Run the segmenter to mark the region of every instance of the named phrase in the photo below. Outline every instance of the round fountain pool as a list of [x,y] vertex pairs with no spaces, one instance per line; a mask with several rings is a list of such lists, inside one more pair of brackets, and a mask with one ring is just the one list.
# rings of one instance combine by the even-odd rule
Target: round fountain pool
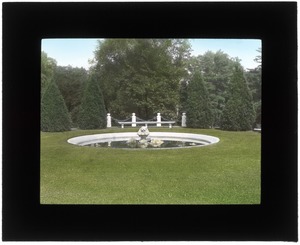
[[135,132],[127,132],[125,133],[111,133],[88,135],[71,138],[68,141],[68,143],[76,145],[85,146],[96,147],[132,149],[171,149],[178,148],[197,147],[204,146],[212,144],[219,142],[219,138],[207,135],[199,134],[184,133],[162,132],[152,132],[149,134],[142,135]]

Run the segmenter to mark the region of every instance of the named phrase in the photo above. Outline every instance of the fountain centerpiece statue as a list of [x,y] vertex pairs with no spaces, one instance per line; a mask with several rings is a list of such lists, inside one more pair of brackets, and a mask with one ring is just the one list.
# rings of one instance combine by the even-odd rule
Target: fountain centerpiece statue
[[142,126],[139,130],[137,134],[138,134],[138,135],[141,139],[142,140],[146,140],[147,136],[149,135],[149,131],[147,127],[146,126]]
[[137,133],[140,138],[140,140],[138,142],[139,147],[142,148],[146,148],[148,145],[148,141],[150,141],[146,139],[149,134],[149,131],[147,127],[146,126],[142,126],[139,130],[138,133]]

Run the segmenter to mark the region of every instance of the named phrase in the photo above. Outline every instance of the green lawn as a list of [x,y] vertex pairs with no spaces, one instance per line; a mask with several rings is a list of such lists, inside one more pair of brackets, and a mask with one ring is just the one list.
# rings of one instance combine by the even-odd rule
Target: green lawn
[[260,141],[261,135],[255,132],[230,132],[212,129],[208,130],[199,129],[167,128],[162,129],[150,128],[149,131],[164,131],[209,134],[220,138],[220,143],[203,147],[181,149],[149,150],[144,149],[132,150],[84,147],[68,144],[67,139],[77,136],[89,134],[115,132],[137,131],[137,129],[126,128],[124,129],[87,130],[58,133],[41,133],[41,195],[40,199],[42,204],[259,204],[261,187]]

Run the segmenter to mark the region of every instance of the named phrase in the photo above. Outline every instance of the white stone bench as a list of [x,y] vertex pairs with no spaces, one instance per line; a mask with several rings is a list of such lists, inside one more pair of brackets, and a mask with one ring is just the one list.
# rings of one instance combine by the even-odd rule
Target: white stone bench
[[129,121],[125,122],[118,121],[118,122],[121,126],[121,128],[124,128],[124,125],[132,125],[132,127],[136,127],[136,125],[143,125],[147,127],[148,125],[149,123],[149,125],[154,124],[158,126],[158,127],[162,125],[160,124],[169,124],[169,128],[172,128],[172,125],[175,124],[175,121],[159,121],[161,122],[153,121],[141,121],[133,122]]
[[[114,120],[117,121],[119,125],[120,124],[123,129],[125,125],[132,125],[130,126],[135,127],[138,125],[143,125],[147,127],[149,123],[149,125],[154,124],[155,126],[155,123],[157,127],[161,127],[163,123],[164,124],[168,124],[170,129],[171,128],[173,127],[171,126],[177,122],[169,120],[163,121],[160,120],[162,119],[160,113],[157,113],[156,121],[143,121],[143,119],[138,119],[136,116],[135,113],[132,113],[131,121],[125,120],[126,121]],[[108,113],[107,116],[107,128],[110,128],[111,126],[111,118],[112,120],[110,113]],[[138,122],[137,119],[139,120]]]

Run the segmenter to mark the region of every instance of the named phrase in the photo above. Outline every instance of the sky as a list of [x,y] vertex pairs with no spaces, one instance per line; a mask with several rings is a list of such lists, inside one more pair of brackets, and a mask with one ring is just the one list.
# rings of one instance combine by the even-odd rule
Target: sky
[[[62,66],[82,67],[88,69],[90,65],[88,61],[94,59],[94,52],[100,39],[42,39],[42,51],[46,52],[48,56],[56,60],[57,61],[57,65]],[[253,59],[260,54],[256,51],[261,47],[261,40],[257,39],[189,39],[193,50],[191,54],[195,56],[203,54],[209,50],[217,53],[219,49],[233,58],[238,57],[241,61],[241,63],[245,69],[251,69],[259,66]]]

